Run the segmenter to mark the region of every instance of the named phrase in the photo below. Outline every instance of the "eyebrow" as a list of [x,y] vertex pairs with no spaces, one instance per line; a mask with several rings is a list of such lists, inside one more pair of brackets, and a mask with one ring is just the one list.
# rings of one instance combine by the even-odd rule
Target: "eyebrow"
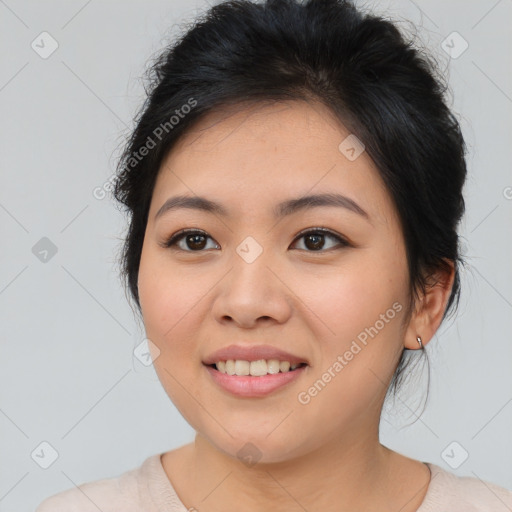
[[[273,210],[274,217],[281,218],[291,215],[297,212],[310,209],[316,207],[341,207],[359,215],[369,221],[369,214],[353,200],[343,195],[335,193],[326,193],[299,197],[301,198],[291,199],[278,204]],[[224,217],[229,217],[229,212],[225,207],[214,201],[198,196],[191,196],[182,195],[168,198],[155,215],[155,221],[168,211],[179,209],[192,209],[217,214]]]

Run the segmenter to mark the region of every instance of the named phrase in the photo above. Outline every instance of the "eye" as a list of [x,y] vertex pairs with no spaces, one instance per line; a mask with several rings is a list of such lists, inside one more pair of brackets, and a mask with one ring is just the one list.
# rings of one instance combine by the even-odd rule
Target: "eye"
[[[322,228],[315,228],[299,233],[295,240],[305,239],[303,243],[308,252],[324,252],[323,249],[326,249],[325,244],[325,239],[328,238],[337,241],[339,246],[345,247],[350,245],[345,239],[329,230]],[[327,247],[327,249],[333,248],[332,245],[331,247]]]
[[[207,233],[198,230],[188,229],[177,232],[161,244],[165,248],[170,248],[176,245],[180,251],[181,250],[188,252],[200,252],[207,246],[207,239],[213,240]],[[214,248],[219,249],[221,248],[217,243]]]
[[[177,250],[181,250],[187,252],[201,252],[205,249],[208,249],[207,244],[208,239],[213,240],[206,232],[192,229],[184,229],[174,234],[160,245],[165,248],[170,248],[176,246]],[[308,252],[324,252],[325,246],[325,239],[328,238],[335,241],[334,247],[339,246],[345,247],[350,245],[344,238],[325,228],[316,228],[301,232],[295,239],[294,243],[298,240],[304,238],[304,243],[305,249],[299,248]],[[212,245],[214,249],[220,249],[220,245],[216,243]],[[332,249],[332,246],[326,249]]]

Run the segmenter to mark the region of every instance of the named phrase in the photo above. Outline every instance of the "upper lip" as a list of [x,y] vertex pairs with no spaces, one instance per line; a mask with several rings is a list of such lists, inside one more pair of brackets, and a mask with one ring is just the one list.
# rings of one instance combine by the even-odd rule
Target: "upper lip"
[[203,361],[204,364],[209,365],[214,364],[220,361],[235,360],[257,361],[262,359],[267,360],[276,359],[280,361],[288,361],[292,364],[308,363],[306,359],[295,355],[270,345],[254,345],[250,346],[236,345],[230,345],[214,352],[207,356]]

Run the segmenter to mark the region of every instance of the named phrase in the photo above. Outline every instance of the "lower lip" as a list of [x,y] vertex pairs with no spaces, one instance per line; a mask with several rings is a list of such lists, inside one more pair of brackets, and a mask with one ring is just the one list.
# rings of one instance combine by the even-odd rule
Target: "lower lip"
[[293,371],[283,373],[269,374],[262,376],[239,376],[223,373],[209,366],[205,365],[205,367],[215,382],[223,389],[235,395],[243,397],[263,397],[299,378],[303,373],[307,366],[300,367]]

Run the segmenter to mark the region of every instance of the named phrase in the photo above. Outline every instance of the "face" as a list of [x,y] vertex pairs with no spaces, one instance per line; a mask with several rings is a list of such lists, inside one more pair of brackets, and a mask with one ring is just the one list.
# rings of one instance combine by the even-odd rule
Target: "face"
[[[336,443],[361,441],[377,432],[383,398],[403,346],[404,321],[408,296],[408,276],[404,240],[393,203],[370,157],[347,138],[350,134],[323,105],[289,102],[253,107],[239,112],[210,114],[184,136],[162,163],[152,197],[139,270],[139,295],[147,336],[154,345],[154,365],[163,387],[184,418],[217,449],[235,457],[252,442],[262,462],[286,461]],[[248,350],[234,355],[236,372],[243,373],[252,359],[292,359],[304,364],[292,372],[258,376],[230,376],[205,364],[216,358],[214,352],[234,345]],[[177,196],[200,197],[219,204],[222,210],[174,205],[157,215],[166,201]],[[284,203],[308,196],[343,195],[337,203],[301,202],[294,207],[279,208]],[[275,371],[275,363],[269,363],[266,371]],[[264,344],[268,352],[257,351]]]

